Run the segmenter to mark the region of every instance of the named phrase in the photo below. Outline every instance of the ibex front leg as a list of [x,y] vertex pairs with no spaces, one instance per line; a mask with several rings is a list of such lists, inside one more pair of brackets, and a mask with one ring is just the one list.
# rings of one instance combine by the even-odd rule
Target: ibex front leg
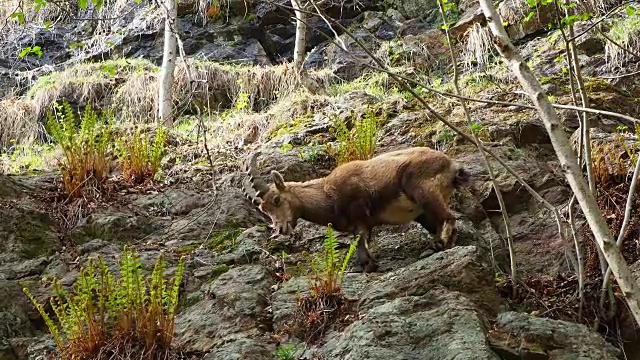
[[448,249],[454,246],[457,235],[455,223],[455,217],[452,212],[448,209],[441,197],[434,194],[425,187],[417,187],[412,196],[416,202],[420,204],[423,209],[423,213],[415,220],[419,223],[428,231],[435,236],[434,243],[435,251],[440,251]]

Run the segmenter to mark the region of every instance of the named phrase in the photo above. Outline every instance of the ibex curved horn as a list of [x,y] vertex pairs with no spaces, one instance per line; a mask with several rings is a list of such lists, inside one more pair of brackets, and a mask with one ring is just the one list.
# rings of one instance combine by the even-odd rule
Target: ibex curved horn
[[268,184],[264,180],[257,172],[257,158],[260,152],[256,152],[251,155],[247,169],[247,173],[251,186],[256,192],[255,196],[259,198],[263,196],[268,192],[269,188]]

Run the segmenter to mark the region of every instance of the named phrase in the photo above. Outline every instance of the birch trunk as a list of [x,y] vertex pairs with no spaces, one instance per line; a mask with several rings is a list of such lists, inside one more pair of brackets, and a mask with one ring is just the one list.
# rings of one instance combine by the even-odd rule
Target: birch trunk
[[176,0],[165,0],[166,13],[165,22],[164,37],[163,60],[159,76],[158,113],[158,120],[170,129],[173,125],[172,110],[172,87],[174,80],[174,72],[177,55],[176,50],[177,44],[177,40],[174,33],[177,14]]
[[305,52],[307,31],[306,22],[306,13],[299,10],[303,10],[302,5],[302,0],[291,0],[291,4],[294,9],[296,20],[296,27],[295,44],[293,57],[294,65],[298,71],[302,67],[305,56]]
[[549,135],[553,146],[569,184],[573,191],[591,228],[598,245],[601,249],[626,299],[630,310],[639,325],[640,323],[640,303],[638,297],[640,293],[640,288],[633,278],[629,268],[615,242],[605,220],[600,212],[593,194],[582,175],[581,171],[567,137],[554,109],[539,83],[511,42],[506,32],[491,0],[480,0],[480,5],[487,20],[487,24],[492,32],[494,45],[518,79],[523,88],[535,105]]

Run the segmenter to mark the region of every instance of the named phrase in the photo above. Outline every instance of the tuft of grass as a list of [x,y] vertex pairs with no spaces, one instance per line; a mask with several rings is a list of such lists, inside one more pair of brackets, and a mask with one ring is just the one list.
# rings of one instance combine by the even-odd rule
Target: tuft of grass
[[[59,72],[54,72],[40,77],[27,93],[26,99],[31,101],[35,114],[36,119],[39,119],[55,106],[54,104],[64,99],[76,104],[89,104],[96,108],[103,106],[109,106],[122,84],[136,78],[139,74],[158,73],[158,68],[149,61],[137,59],[121,59],[90,63],[81,63]],[[138,88],[134,88],[136,92],[130,91],[127,95],[136,100],[141,100],[136,97],[142,90]],[[131,104],[132,109],[136,108],[137,104]],[[113,108],[121,109],[120,105]],[[154,90],[154,85],[149,87]]]
[[332,146],[328,147],[328,151],[336,160],[339,165],[355,160],[366,160],[373,157],[377,146],[377,137],[382,125],[382,122],[387,116],[377,116],[377,108],[367,107],[364,116],[359,120],[352,111],[351,118],[352,127],[350,130],[345,121],[334,115],[333,119],[334,126],[331,130],[332,134],[337,138],[339,144],[335,147]]
[[388,74],[381,72],[374,72],[372,73],[368,72],[353,80],[342,82],[332,85],[328,88],[328,92],[330,95],[335,97],[346,94],[353,91],[363,90],[377,97],[383,97],[389,93],[394,86],[394,82],[389,78]]
[[140,127],[136,127],[134,131],[128,136],[123,139],[117,141],[118,145],[118,152],[119,164],[122,170],[125,180],[134,184],[139,184],[154,177],[159,170],[161,161],[165,153],[165,147],[168,131],[162,126],[158,126],[152,140],[144,134]]
[[97,259],[91,258],[72,287],[73,293],[69,293],[62,286],[60,280],[54,279],[54,295],[49,301],[60,325],[55,324],[49,315],[27,288],[23,289],[43,318],[51,333],[61,356],[65,359],[95,359],[128,358],[149,359],[172,358],[173,352],[171,348],[174,329],[174,317],[177,311],[179,290],[185,266],[184,257],[180,259],[175,275],[171,281],[165,280],[166,262],[161,254],[158,259],[150,276],[143,279],[141,261],[134,249],[125,247],[119,264],[121,277],[116,279],[100,255]]
[[221,252],[235,248],[237,239],[243,231],[237,229],[235,230],[226,231],[224,230],[218,231],[214,233],[212,238],[207,242],[206,247],[207,249],[212,251]]
[[82,115],[79,128],[76,128],[76,120],[72,108],[66,100],[60,105],[56,104],[57,116],[50,111],[48,115],[49,120],[47,124],[48,131],[52,137],[62,148],[65,159],[58,164],[63,180],[63,188],[70,198],[82,196],[82,189],[90,186],[101,189],[107,179],[109,172],[109,161],[107,155],[108,146],[113,118],[110,114],[99,115],[88,105]]
[[493,52],[493,47],[489,30],[476,23],[466,32],[468,36],[464,45],[462,56],[464,60],[463,64],[466,71],[476,70],[484,70],[490,63]]

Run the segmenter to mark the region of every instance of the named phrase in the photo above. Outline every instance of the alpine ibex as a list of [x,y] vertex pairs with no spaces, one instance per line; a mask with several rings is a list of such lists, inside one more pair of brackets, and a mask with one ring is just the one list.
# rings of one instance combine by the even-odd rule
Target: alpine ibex
[[326,177],[303,182],[285,182],[281,174],[274,170],[271,174],[272,184],[268,184],[257,174],[256,165],[258,153],[251,155],[247,169],[248,181],[243,188],[245,195],[265,214],[271,218],[274,233],[272,237],[291,234],[299,218],[324,226],[330,223],[338,231],[360,235],[355,261],[366,272],[376,271],[378,265],[368,251],[368,245],[373,227],[380,225],[400,225],[415,221],[422,225],[426,230],[435,235],[436,251],[450,248],[454,244],[456,236],[455,218],[449,209],[450,196],[465,180],[466,174],[462,167],[443,153],[426,147],[414,147],[385,153],[366,160],[356,160],[338,166]]

